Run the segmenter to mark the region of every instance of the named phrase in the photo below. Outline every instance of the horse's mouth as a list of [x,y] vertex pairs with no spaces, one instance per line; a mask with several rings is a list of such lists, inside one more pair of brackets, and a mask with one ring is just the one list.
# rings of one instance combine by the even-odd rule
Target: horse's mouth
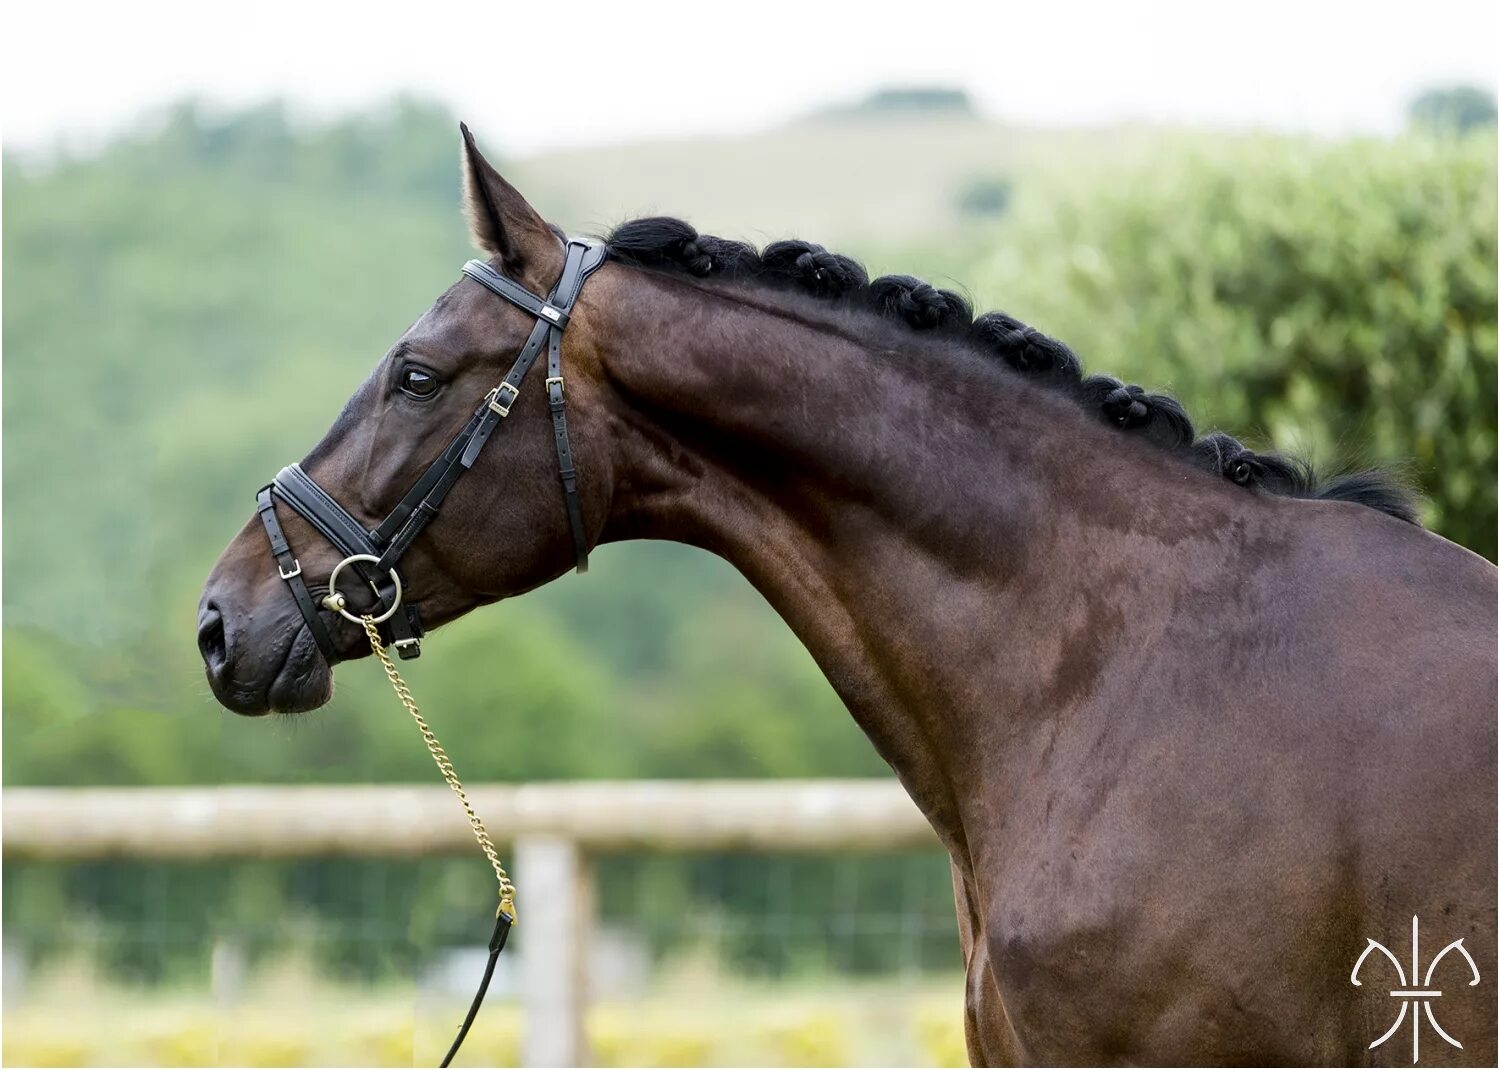
[[309,629],[304,623],[294,634],[279,668],[266,688],[263,713],[289,714],[307,712],[323,706],[331,699],[333,692],[333,672],[320,653]]

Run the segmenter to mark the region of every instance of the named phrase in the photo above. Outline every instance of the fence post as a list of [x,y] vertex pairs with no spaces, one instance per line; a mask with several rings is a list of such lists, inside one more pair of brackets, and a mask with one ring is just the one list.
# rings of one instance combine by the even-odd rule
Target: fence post
[[590,937],[593,908],[592,875],[588,860],[574,840],[552,835],[527,835],[516,840],[515,855],[521,960],[521,1002],[524,1014],[522,1064],[529,1067],[573,1067],[589,1065],[584,1027],[586,1003],[585,956]]

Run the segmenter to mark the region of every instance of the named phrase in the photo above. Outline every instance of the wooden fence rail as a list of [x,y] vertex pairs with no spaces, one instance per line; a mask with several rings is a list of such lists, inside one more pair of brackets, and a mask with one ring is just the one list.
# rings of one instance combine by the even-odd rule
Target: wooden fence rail
[[[468,793],[496,843],[509,844],[522,924],[532,936],[521,944],[520,973],[525,1030],[522,1057],[529,1066],[588,1065],[583,1029],[588,944],[593,911],[591,853],[614,851],[814,851],[893,850],[937,846],[935,834],[894,780],[814,781],[636,781],[474,786]],[[459,854],[476,850],[467,822],[445,786],[353,786],[77,789],[15,788],[0,792],[0,845],[7,860],[38,860],[274,858],[340,855],[404,857]]]

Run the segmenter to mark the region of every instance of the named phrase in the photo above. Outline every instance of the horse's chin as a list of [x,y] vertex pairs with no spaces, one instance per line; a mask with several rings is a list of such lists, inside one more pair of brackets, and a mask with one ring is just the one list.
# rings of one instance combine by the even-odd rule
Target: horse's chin
[[310,712],[328,704],[334,692],[333,671],[319,651],[311,634],[304,625],[294,633],[283,657],[273,662],[277,667],[266,682],[249,681],[215,682],[211,673],[210,681],[217,699],[227,709],[241,716],[256,717],[272,714],[292,714]]
[[280,670],[267,689],[267,704],[269,712],[287,714],[310,712],[324,706],[331,700],[334,690],[333,671],[319,651],[309,631],[304,627],[297,635]]

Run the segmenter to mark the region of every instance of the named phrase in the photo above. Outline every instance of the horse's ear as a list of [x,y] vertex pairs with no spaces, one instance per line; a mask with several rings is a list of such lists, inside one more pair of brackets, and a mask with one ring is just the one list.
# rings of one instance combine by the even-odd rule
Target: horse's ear
[[498,256],[506,273],[514,277],[535,276],[539,284],[550,284],[561,270],[563,258],[562,242],[524,197],[499,174],[482,155],[469,128],[460,122],[463,144],[463,185],[466,210],[473,243],[488,256]]

